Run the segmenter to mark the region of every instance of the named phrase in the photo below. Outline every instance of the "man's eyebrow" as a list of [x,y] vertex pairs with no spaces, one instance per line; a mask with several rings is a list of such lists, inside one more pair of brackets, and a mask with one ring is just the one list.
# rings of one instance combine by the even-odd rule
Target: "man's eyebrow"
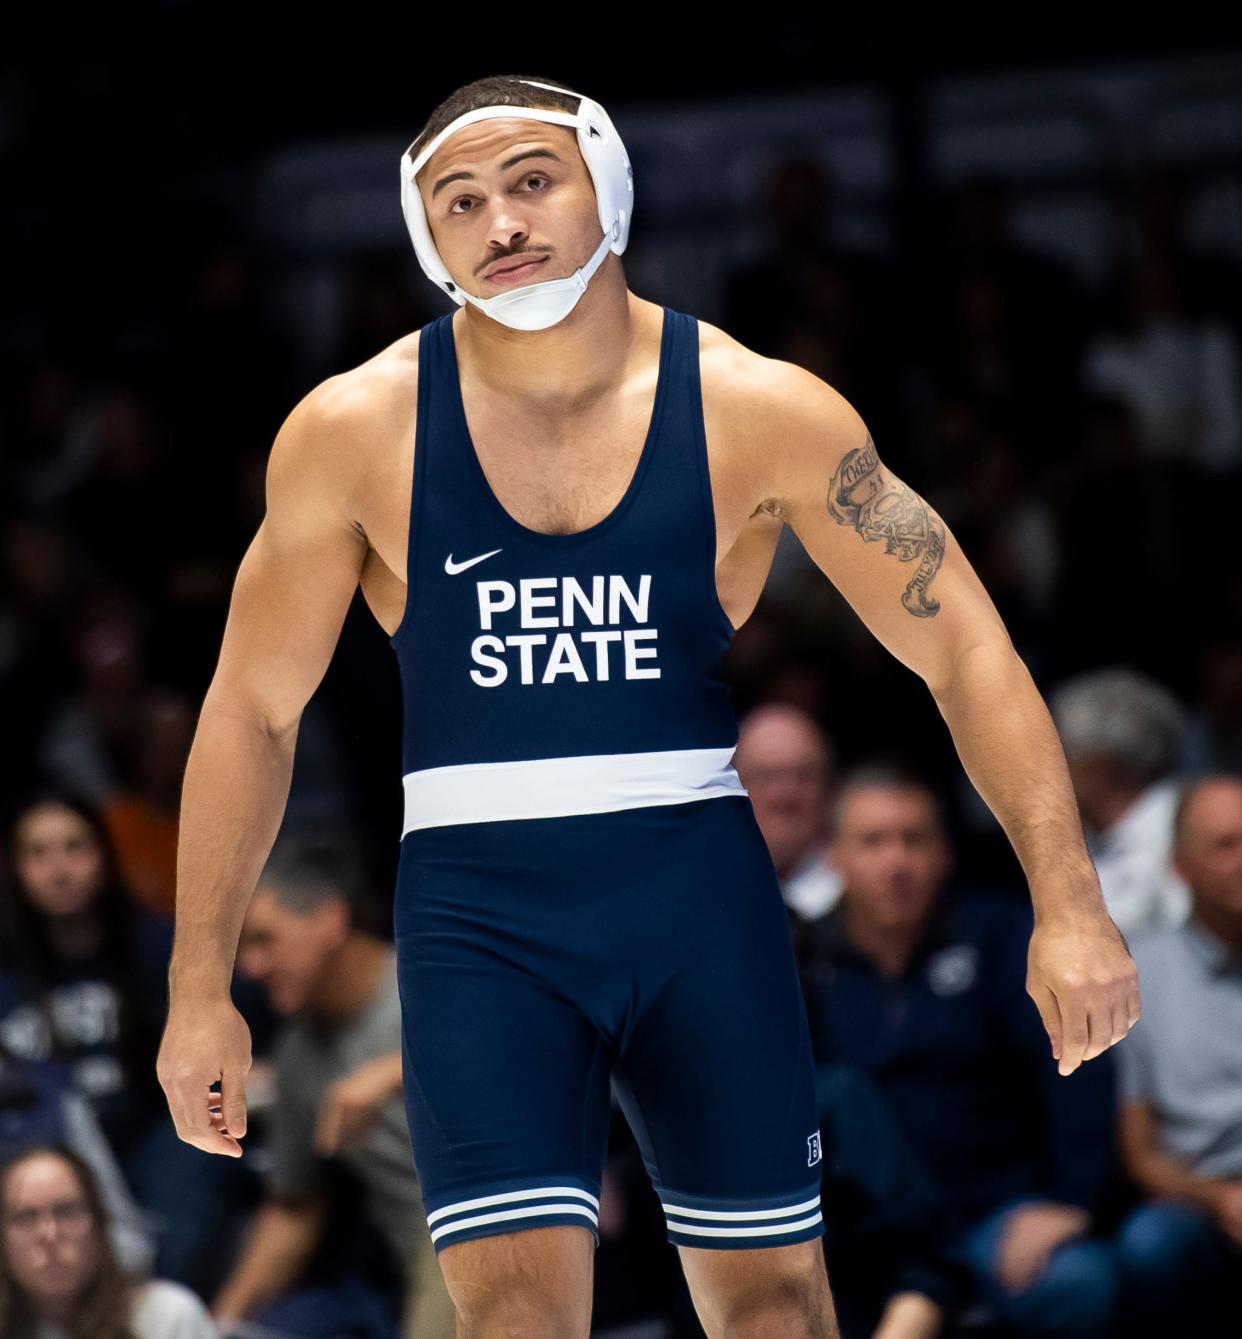
[[[505,171],[523,160],[533,158],[548,158],[559,163],[561,159],[555,152],[546,148],[525,151],[509,158],[500,164],[500,170]],[[461,171],[441,177],[434,185],[431,195],[433,200],[442,187],[454,181],[464,179],[474,179],[475,174],[467,171]]]

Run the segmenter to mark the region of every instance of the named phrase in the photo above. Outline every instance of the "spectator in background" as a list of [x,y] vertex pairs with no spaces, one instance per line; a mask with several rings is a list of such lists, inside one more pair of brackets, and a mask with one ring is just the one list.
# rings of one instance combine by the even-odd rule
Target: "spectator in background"
[[828,825],[833,753],[827,737],[811,715],[788,703],[771,702],[754,708],[741,718],[734,763],[745,785],[780,882],[783,896],[789,910],[803,921],[815,920],[834,905],[840,892],[840,875],[828,862]]
[[105,814],[126,885],[132,897],[153,911],[171,917],[175,911],[176,858],[181,782],[194,734],[196,712],[184,694],[165,689],[155,689],[142,702],[140,731],[136,741],[133,784],[110,796],[105,805]]
[[[20,1060],[66,1065],[74,1087],[92,1108],[137,1200],[156,1217],[161,1235],[155,1269],[162,1275],[198,1288],[212,1274],[220,1236],[245,1195],[247,1175],[230,1160],[208,1159],[178,1138],[154,1071],[165,1010],[172,922],[134,903],[127,895],[103,816],[88,800],[63,787],[49,786],[34,790],[14,805],[3,834],[3,877],[0,883],[0,1046]],[[261,1010],[248,1009],[261,1043],[266,1041],[266,1020]],[[191,1197],[200,1206],[193,1215],[183,1211]]]
[[935,794],[913,775],[888,764],[856,767],[837,791],[833,858],[844,879],[841,900],[814,928],[812,990],[808,1004],[817,1064],[847,1064],[873,1079],[940,1191],[945,1205],[934,1222],[949,1255],[970,1269],[985,1300],[1021,1334],[1093,1339],[1108,1332],[1117,1305],[1116,1273],[1110,1246],[1091,1234],[1114,1174],[1111,1060],[1101,1055],[1067,1077],[1060,1076],[1037,1008],[1024,989],[1033,913],[1014,899],[946,889],[953,863]]
[[1185,783],[1174,819],[1174,859],[1191,888],[1192,912],[1184,924],[1149,937],[1134,949],[1143,993],[1143,1018],[1117,1048],[1120,1085],[1120,1138],[1126,1169],[1148,1198],[1122,1225],[1117,1238],[1128,1318],[1124,1334],[1135,1337],[1237,1333],[1242,1326],[1242,776],[1211,775]]
[[1084,352],[1081,374],[1084,389],[1095,394],[1113,393],[1124,399],[1139,421],[1141,450],[1149,463],[1190,466],[1215,475],[1236,468],[1242,456],[1242,361],[1234,332],[1221,317],[1192,311],[1182,262],[1163,247],[1144,245],[1123,276],[1117,329],[1095,334]]
[[64,1066],[16,1060],[0,1051],[0,1165],[35,1146],[64,1145],[80,1154],[91,1165],[108,1212],[109,1234],[116,1257],[124,1268],[144,1276],[150,1272],[156,1249],[155,1235],[145,1214],[135,1201],[89,1103],[74,1089]]
[[37,742],[36,765],[39,771],[101,805],[117,794],[126,780],[135,737],[135,724],[141,717],[142,703],[150,687],[146,641],[153,628],[149,612],[129,593],[114,585],[91,590],[78,604],[67,634],[75,678],[65,691],[48,705],[46,724]]
[[311,1306],[295,1295],[279,1300],[301,1279],[324,1236],[333,1199],[335,1167],[351,1172],[368,1222],[382,1235],[404,1280],[404,1339],[442,1339],[454,1332],[455,1313],[435,1257],[415,1169],[402,1094],[402,1031],[394,946],[355,927],[352,913],[361,896],[359,872],[349,852],[336,840],[284,836],[277,841],[250,902],[240,936],[237,965],[245,975],[263,983],[277,1012],[289,1020],[276,1048],[277,1096],[273,1109],[273,1162],[265,1199],[230,1274],[215,1297],[212,1310],[222,1320],[254,1318],[267,1325],[313,1333],[300,1328],[309,1309],[321,1320],[329,1308],[342,1306],[340,1290],[320,1290]]
[[4,1229],[0,1254],[0,1333],[7,1339],[109,1339],[130,1334],[135,1339],[219,1339],[219,1332],[200,1299],[188,1288],[166,1279],[141,1280],[125,1272],[116,1259],[110,1239],[108,1215],[89,1164],[66,1146],[49,1145],[28,1149],[0,1167],[0,1213]]
[[1175,697],[1151,678],[1123,666],[1087,672],[1063,682],[1049,694],[1049,706],[1063,745],[1092,860],[1096,868],[1108,911],[1123,934],[1131,937],[1181,923],[1189,907],[1189,889],[1171,862],[1172,818],[1178,783],[1175,771],[1181,759],[1184,711]]

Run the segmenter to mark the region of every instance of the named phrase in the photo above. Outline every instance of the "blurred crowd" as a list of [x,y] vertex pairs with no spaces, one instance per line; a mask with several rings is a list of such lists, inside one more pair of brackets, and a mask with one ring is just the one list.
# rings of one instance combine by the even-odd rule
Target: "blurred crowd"
[[[944,198],[921,258],[849,251],[834,239],[834,183],[820,162],[788,159],[765,182],[769,241],[723,279],[719,324],[757,352],[802,364],[840,390],[866,419],[883,459],[941,512],[979,574],[1054,714],[1104,898],[1139,962],[1144,1016],[1122,1044],[1063,1077],[1024,982],[1032,908],[1008,839],[964,776],[932,698],[875,640],[786,533],[761,603],[726,660],[743,726],[736,761],[778,871],[812,1031],[824,1156],[825,1253],[846,1336],[1224,1336],[1242,1329],[1242,577],[1233,527],[1242,507],[1242,269],[1189,247],[1185,220],[1193,180],[1156,166],[1124,183],[1113,272],[1099,285],[1017,240],[1005,187],[978,177]],[[274,308],[261,254],[240,234],[202,249],[181,278],[80,316],[69,294],[0,375],[0,697],[4,814],[0,873],[0,1337],[121,1336],[452,1336],[452,1311],[434,1260],[405,1126],[391,912],[400,825],[399,690],[386,639],[356,600],[330,671],[303,717],[286,821],[246,915],[233,991],[255,1042],[244,1158],[212,1157],[177,1139],[155,1072],[172,930],[180,779],[216,658],[236,566],[262,516],[265,457],[278,424],[302,393],[436,315],[412,289],[406,253],[358,258],[332,364],[310,367]],[[615,1105],[596,1256],[595,1332],[655,1338],[701,1335],[635,1143]]]

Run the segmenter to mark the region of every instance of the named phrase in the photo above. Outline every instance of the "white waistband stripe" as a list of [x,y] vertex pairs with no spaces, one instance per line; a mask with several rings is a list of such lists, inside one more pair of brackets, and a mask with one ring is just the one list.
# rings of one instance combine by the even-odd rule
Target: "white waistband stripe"
[[404,823],[402,835],[418,829],[454,824],[599,813],[747,793],[731,761],[735,747],[727,747],[559,757],[448,766],[414,771],[404,776]]

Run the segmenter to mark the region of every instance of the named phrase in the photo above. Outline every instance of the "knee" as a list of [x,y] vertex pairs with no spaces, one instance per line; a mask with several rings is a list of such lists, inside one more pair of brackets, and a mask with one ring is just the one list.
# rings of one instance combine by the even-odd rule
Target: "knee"
[[590,1325],[589,1311],[584,1314],[582,1305],[532,1281],[516,1275],[500,1277],[481,1285],[449,1287],[457,1319],[460,1339],[549,1339],[587,1339]]
[[1140,1207],[1130,1214],[1116,1234],[1116,1247],[1127,1268],[1135,1272],[1166,1271],[1170,1265],[1197,1255],[1211,1234],[1211,1224],[1204,1216],[1188,1206],[1153,1202]]
[[784,1339],[840,1339],[826,1279],[809,1274],[804,1276],[775,1278],[758,1285],[741,1296],[731,1299],[723,1311],[715,1339],[759,1339],[778,1334]]
[[1038,1315],[1040,1321],[1031,1327],[1038,1333],[1091,1336],[1109,1333],[1119,1301],[1119,1283],[1110,1247],[1101,1241],[1085,1240],[1063,1246],[1052,1254],[1044,1271],[1024,1292],[1011,1299],[1010,1308],[1014,1313],[1032,1320]]

